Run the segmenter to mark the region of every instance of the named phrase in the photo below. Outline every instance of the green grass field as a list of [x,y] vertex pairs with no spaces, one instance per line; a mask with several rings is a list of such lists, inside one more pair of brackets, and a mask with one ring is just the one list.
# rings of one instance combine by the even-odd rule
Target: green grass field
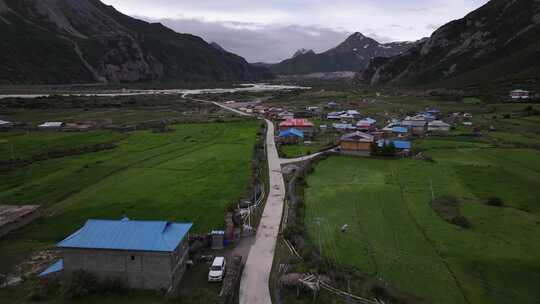
[[[428,153],[435,159],[435,163],[413,160],[382,160],[347,157],[332,157],[318,164],[313,174],[309,176],[305,195],[306,207],[306,224],[309,238],[316,245],[319,231],[315,219],[321,218],[321,234],[323,242],[323,254],[338,266],[352,267],[374,277],[383,279],[401,290],[430,300],[435,303],[533,303],[539,299],[540,266],[538,259],[540,252],[540,154],[533,150],[511,150],[477,147],[462,147],[458,149],[434,149]],[[454,195],[460,199],[463,213],[472,224],[472,228],[464,229],[450,224],[439,218],[430,205],[432,183],[435,196]],[[504,208],[487,206],[484,202],[491,196],[500,196],[506,204]],[[340,227],[349,224],[347,233],[341,233]]]
[[[8,236],[0,242],[0,272],[5,273],[32,250],[50,246],[73,232],[89,218],[118,218],[125,215],[135,219],[182,221],[194,222],[193,232],[203,232],[222,227],[225,209],[239,200],[245,193],[250,184],[252,156],[259,124],[255,122],[238,122],[234,123],[194,124],[174,125],[174,132],[158,133],[151,131],[140,131],[131,133],[112,150],[44,161],[0,175],[0,202],[10,204],[39,204],[47,207],[48,216],[35,222],[19,232]],[[28,144],[35,151],[41,149],[35,143],[35,135],[29,135]],[[77,141],[73,138],[62,143]],[[44,142],[48,142],[49,138],[43,138]]]
[[28,158],[34,155],[50,151],[54,151],[70,149],[88,146],[96,144],[114,142],[124,138],[120,133],[109,131],[92,131],[90,132],[31,132],[27,133],[21,132],[6,132],[0,133],[0,160],[8,160],[13,158],[24,159]]

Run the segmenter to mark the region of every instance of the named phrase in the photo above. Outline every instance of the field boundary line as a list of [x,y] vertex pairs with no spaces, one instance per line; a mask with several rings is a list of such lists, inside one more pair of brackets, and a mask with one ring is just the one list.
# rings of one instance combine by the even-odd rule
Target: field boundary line
[[402,203],[406,206],[407,213],[419,231],[421,232],[425,239],[430,245],[434,251],[437,256],[441,259],[441,261],[453,279],[457,287],[466,303],[472,304],[467,297],[463,288],[456,275],[453,271],[448,263],[439,250],[436,246],[434,241],[428,236],[425,230],[419,223],[415,217],[411,213],[409,206],[405,200],[404,192],[403,187],[399,178],[398,173],[397,175],[393,169],[392,172],[394,176],[395,176],[400,189],[400,195]]

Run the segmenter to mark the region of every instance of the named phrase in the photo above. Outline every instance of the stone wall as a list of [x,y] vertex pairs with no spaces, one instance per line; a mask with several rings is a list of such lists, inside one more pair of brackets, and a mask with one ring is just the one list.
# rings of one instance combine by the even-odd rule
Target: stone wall
[[13,206],[4,205],[0,205],[0,238],[12,231],[19,229],[25,226],[42,215],[42,210],[39,206],[35,205]]

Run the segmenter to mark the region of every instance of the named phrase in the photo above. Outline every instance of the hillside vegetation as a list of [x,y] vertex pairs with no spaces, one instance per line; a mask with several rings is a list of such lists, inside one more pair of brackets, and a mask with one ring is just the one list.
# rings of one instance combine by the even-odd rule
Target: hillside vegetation
[[158,80],[191,81],[219,81],[252,80],[271,77],[266,69],[252,66],[239,56],[215,48],[197,36],[177,33],[161,24],[149,23],[126,16],[97,0],[57,0],[0,0],[0,30],[2,37],[0,44],[0,61],[4,63],[0,68],[0,84],[48,84],[94,82],[136,82]]
[[540,46],[540,2],[533,0],[508,1],[504,0],[493,0],[459,20],[453,21],[436,30],[431,37],[403,54],[387,59],[377,59],[363,75],[364,80],[374,85],[388,83],[414,85],[431,83],[440,87],[450,86],[459,87],[496,82],[506,83],[515,81],[526,82],[534,86],[538,81]]

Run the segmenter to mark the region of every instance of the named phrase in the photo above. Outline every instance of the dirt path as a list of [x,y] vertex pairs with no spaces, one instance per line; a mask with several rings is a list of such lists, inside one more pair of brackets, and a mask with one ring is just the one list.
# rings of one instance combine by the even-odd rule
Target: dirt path
[[186,96],[184,96],[184,98],[188,98],[192,100],[204,103],[211,104],[215,105],[219,107],[232,112],[239,115],[244,116],[252,116],[252,115],[238,110],[228,106],[224,105],[221,103],[210,101],[198,99],[190,98]]

